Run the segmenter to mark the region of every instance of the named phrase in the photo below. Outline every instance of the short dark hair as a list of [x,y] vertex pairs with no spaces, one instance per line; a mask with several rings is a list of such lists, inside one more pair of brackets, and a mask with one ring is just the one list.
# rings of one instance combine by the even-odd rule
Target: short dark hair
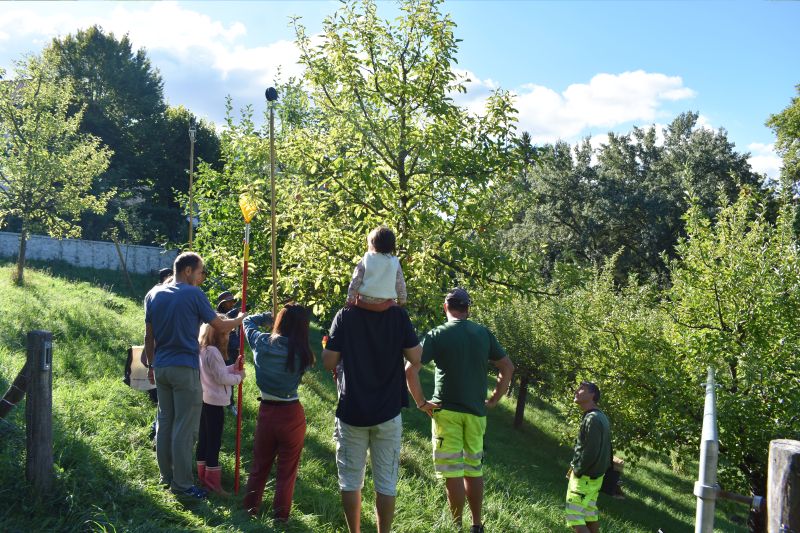
[[159,283],[163,283],[169,278],[173,276],[173,270],[170,268],[162,268],[159,272]]
[[176,257],[173,266],[173,270],[176,276],[186,268],[190,268],[194,269],[202,262],[202,258],[196,252],[183,252]]
[[394,254],[396,247],[396,238],[394,232],[386,226],[382,225],[372,230],[368,236],[368,242],[377,253]]
[[580,386],[585,388],[593,394],[593,398],[595,403],[599,403],[601,395],[601,392],[598,386],[593,382],[584,381],[580,383]]

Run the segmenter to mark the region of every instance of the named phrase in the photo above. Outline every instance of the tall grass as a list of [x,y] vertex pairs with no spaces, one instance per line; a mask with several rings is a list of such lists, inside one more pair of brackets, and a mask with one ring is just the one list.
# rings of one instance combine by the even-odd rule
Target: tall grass
[[[158,470],[148,432],[155,410],[145,395],[121,383],[127,345],[142,343],[143,317],[140,298],[153,281],[146,277],[133,277],[139,292],[132,299],[118,274],[57,267],[27,270],[25,287],[10,284],[11,264],[0,266],[0,387],[4,391],[25,362],[25,332],[42,328],[54,332],[54,442],[56,483],[50,494],[35,494],[24,481],[25,454],[24,405],[19,405],[0,426],[0,531],[153,531],[157,530],[338,532],[346,529],[339,501],[332,435],[335,391],[331,378],[320,367],[306,376],[300,391],[309,424],[290,524],[275,526],[268,517],[273,484],[267,486],[263,515],[251,520],[241,508],[239,497],[217,498],[191,504],[179,500],[158,485]],[[564,476],[572,450],[559,441],[565,418],[549,404],[531,399],[522,431],[512,431],[513,405],[508,401],[490,413],[487,437],[485,521],[489,532],[536,532],[567,531],[562,512],[566,483]],[[600,506],[604,532],[681,532],[691,530],[694,514],[691,474],[676,474],[664,459],[655,457],[638,463],[626,473],[628,499],[621,501],[600,497]],[[453,532],[442,484],[434,479],[431,462],[429,419],[417,410],[406,410],[395,530],[399,532]],[[244,386],[242,485],[250,463],[258,393],[251,373]],[[221,461],[226,488],[233,488],[234,418],[227,416]],[[745,509],[728,508],[717,516],[718,531],[741,532]],[[375,531],[374,496],[368,470],[364,493],[364,531]],[[422,376],[425,389],[431,391],[431,371],[427,369]],[[321,332],[315,328],[311,345],[318,348]]]

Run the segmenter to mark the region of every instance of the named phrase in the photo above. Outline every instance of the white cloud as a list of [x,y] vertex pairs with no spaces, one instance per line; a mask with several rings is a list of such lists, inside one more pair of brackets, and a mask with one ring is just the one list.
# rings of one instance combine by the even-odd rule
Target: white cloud
[[[684,86],[681,77],[637,70],[618,74],[599,73],[586,83],[574,83],[561,92],[538,84],[526,84],[514,91],[515,105],[519,112],[519,129],[530,132],[534,141],[538,143],[553,142],[559,139],[574,140],[598,128],[612,129],[618,126],[632,122],[651,123],[657,118],[665,115],[664,107],[665,103],[694,98],[696,91]],[[472,81],[467,84],[468,94],[455,96],[454,100],[474,111],[481,110],[488,94],[498,86],[491,80],[481,80],[471,72],[464,71]]]
[[599,134],[595,134],[591,136],[590,140],[590,144],[595,152],[596,152],[604,145],[608,144],[609,140],[609,135],[606,133]]
[[[90,4],[77,2],[68,10],[44,10],[41,5],[12,4],[0,14],[0,48],[12,40],[45,43],[50,39],[96,24],[118,36],[128,34],[134,48],[145,48],[164,78],[166,95],[181,94],[181,104],[188,105],[202,115],[219,115],[223,94],[229,93],[239,102],[256,102],[257,110],[264,106],[259,101],[264,88],[276,80],[299,75],[303,68],[298,64],[299,52],[293,42],[285,40],[246,45],[249,21],[225,23],[171,1],[155,3],[120,3],[97,14]],[[695,92],[684,84],[681,77],[638,70],[616,74],[598,73],[585,83],[573,83],[562,91],[534,83],[522,85],[513,91],[519,120],[518,129],[530,132],[535,143],[553,142],[559,139],[574,142],[591,133],[598,140],[610,130],[637,123],[641,125],[653,124],[656,119],[673,115],[665,109],[669,104],[695,97]],[[456,74],[466,79],[467,94],[451,94],[455,102],[476,113],[483,112],[486,100],[501,85],[490,78],[483,79],[468,70],[456,70]],[[702,116],[698,126],[707,128],[707,121]]]
[[79,14],[75,12],[61,12],[43,13],[40,9],[22,8],[7,10],[0,18],[0,41],[23,37],[35,40],[61,36],[95,24],[118,36],[128,34],[135,49],[145,48],[151,56],[155,53],[181,63],[192,63],[212,69],[223,80],[234,74],[244,75],[255,86],[261,87],[275,80],[279,67],[283,77],[300,73],[298,50],[292,42],[283,40],[261,46],[249,47],[240,44],[248,29],[242,21],[225,24],[199,12],[184,8],[174,1],[148,4],[119,4],[112,10],[102,15]]
[[750,152],[751,156],[748,161],[755,172],[766,174],[770,180],[776,180],[779,178],[782,165],[782,160],[777,154],[774,149],[774,144],[756,143],[749,144],[747,148]]
[[468,109],[472,113],[479,114],[483,113],[487,99],[493,92],[499,88],[499,84],[488,78],[482,81],[473,71],[457,69],[452,70],[461,81],[467,91],[466,93],[453,93],[449,95],[453,100],[457,104]]
[[717,128],[713,127],[709,118],[703,114],[699,114],[695,127],[695,129],[704,129],[712,131],[717,131]]

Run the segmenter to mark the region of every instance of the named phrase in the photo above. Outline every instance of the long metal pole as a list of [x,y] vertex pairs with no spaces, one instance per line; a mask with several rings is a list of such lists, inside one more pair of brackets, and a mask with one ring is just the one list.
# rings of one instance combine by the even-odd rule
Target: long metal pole
[[717,483],[718,452],[719,446],[717,428],[716,406],[714,372],[713,368],[709,367],[707,379],[705,386],[706,390],[700,450],[699,476],[694,488],[694,493],[697,497],[697,503],[695,529],[695,533],[713,533],[715,508],[718,488]]
[[190,137],[190,153],[189,168],[190,172],[189,189],[189,204],[188,208],[189,214],[189,234],[188,232],[189,240],[189,250],[191,250],[193,245],[193,175],[194,147],[195,141],[193,133]]
[[[241,446],[242,406],[242,383],[240,382],[238,386],[237,409],[235,460],[235,477],[234,490],[235,494],[239,494],[239,489]],[[243,265],[243,282],[242,286],[241,313],[246,313],[249,248],[250,224],[246,223],[245,227]],[[245,338],[243,326],[240,326],[239,349],[240,356],[243,356],[245,352],[244,344]],[[244,357],[242,357],[242,363],[239,367],[240,371],[244,364]]]
[[274,133],[274,103],[270,100],[269,105],[270,153],[270,173],[271,195],[271,241],[272,263],[272,293],[273,321],[277,314],[277,274],[276,233],[276,202],[275,179],[275,156]]

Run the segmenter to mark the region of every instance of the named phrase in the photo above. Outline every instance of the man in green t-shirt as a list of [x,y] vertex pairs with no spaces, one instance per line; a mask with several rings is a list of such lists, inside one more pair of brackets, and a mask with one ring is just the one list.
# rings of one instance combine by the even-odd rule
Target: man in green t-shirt
[[610,423],[607,416],[596,406],[600,399],[600,390],[596,384],[591,382],[582,382],[575,393],[574,401],[583,411],[579,433],[576,442],[568,476],[569,481],[567,490],[565,512],[568,525],[572,527],[575,533],[597,533],[599,529],[599,512],[597,506],[597,497],[603,482],[604,475],[611,463],[611,446]]
[[[436,478],[445,479],[446,493],[453,518],[460,529],[465,499],[469,503],[472,519],[471,533],[483,533],[481,514],[484,487],[482,473],[483,451],[487,407],[493,408],[508,390],[514,366],[493,334],[485,327],[468,320],[471,300],[466,290],[458,287],[446,295],[444,307],[448,322],[431,330],[422,342],[423,352],[420,363],[406,363],[406,372],[409,391],[418,407],[432,417],[432,441]],[[419,383],[418,375],[422,365],[431,361],[435,363],[435,390],[431,401],[427,401]],[[496,388],[487,401],[487,370],[489,361],[499,370]]]

